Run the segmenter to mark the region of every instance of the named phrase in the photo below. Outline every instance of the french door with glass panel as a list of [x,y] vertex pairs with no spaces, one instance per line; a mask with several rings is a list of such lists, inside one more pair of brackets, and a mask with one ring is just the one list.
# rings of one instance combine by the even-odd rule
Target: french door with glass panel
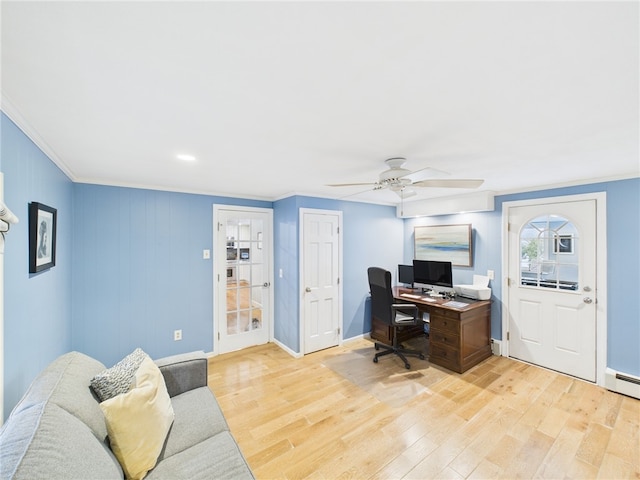
[[215,335],[214,342],[219,354],[269,342],[270,337],[272,302],[271,279],[271,237],[272,211],[268,209],[240,208],[224,206],[214,208],[215,242],[215,253],[214,296],[215,308],[214,331]]

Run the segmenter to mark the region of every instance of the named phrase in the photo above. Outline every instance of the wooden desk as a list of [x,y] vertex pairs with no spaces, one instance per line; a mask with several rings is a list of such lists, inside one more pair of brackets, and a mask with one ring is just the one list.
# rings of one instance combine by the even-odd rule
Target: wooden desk
[[[430,322],[430,335],[429,362],[457,372],[462,373],[492,355],[490,340],[491,301],[474,301],[458,297],[454,300],[466,303],[465,307],[457,308],[444,305],[449,299],[432,299],[433,301],[403,297],[402,293],[417,294],[416,291],[400,287],[393,287],[394,296],[397,301],[411,303],[417,305],[421,315],[429,312]],[[392,340],[392,328],[373,317],[371,335],[373,339],[389,344]],[[415,327],[407,327],[398,330],[398,341],[401,342],[424,332],[423,324]]]

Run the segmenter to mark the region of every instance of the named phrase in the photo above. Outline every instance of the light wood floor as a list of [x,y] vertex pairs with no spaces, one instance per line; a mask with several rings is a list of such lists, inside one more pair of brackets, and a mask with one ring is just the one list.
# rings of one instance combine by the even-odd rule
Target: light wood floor
[[[433,383],[403,404],[393,406],[381,400],[360,382],[352,382],[325,365],[338,355],[349,355],[354,349],[373,348],[371,340],[363,339],[296,359],[272,344],[214,357],[210,360],[209,384],[216,395],[234,436],[258,479],[303,479],[558,478],[640,478],[640,401],[575,379],[503,357],[493,357],[461,375],[452,373],[423,361],[411,359],[413,375],[432,375]],[[394,355],[361,365],[363,376],[377,375],[380,368],[407,372]]]

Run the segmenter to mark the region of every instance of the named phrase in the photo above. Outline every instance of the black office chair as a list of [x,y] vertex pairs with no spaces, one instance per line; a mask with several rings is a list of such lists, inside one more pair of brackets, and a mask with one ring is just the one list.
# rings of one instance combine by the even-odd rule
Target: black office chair
[[392,327],[393,331],[392,345],[388,345],[378,342],[374,344],[376,351],[383,347],[384,351],[375,354],[373,361],[377,364],[379,357],[390,354],[398,355],[404,362],[406,368],[411,369],[405,355],[415,355],[422,359],[426,359],[421,351],[406,349],[399,345],[397,339],[397,332],[399,327],[420,325],[421,321],[418,315],[418,309],[416,305],[407,303],[394,303],[391,280],[391,273],[384,269],[371,266],[368,270],[368,278],[370,287],[372,319],[376,319]]

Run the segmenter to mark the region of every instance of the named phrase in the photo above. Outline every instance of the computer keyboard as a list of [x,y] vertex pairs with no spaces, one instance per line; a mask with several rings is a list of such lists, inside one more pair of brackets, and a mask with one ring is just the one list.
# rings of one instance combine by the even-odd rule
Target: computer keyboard
[[422,297],[419,295],[412,294],[406,293],[401,293],[400,296],[403,297],[414,299],[419,299]]

